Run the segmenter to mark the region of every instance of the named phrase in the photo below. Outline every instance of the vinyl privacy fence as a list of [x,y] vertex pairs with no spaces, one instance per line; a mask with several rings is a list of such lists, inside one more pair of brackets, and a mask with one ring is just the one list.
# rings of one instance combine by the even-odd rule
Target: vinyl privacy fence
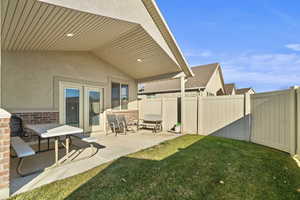
[[[186,97],[184,99],[185,112],[182,124],[184,125],[184,132],[205,135],[215,134],[216,135],[237,139],[249,140],[250,135],[249,118],[244,117],[250,113],[250,96],[237,95],[235,96],[202,97],[198,96]],[[144,99],[139,102],[140,119],[146,114],[157,114],[162,115],[163,121],[163,127],[164,131],[170,130],[176,123],[180,121],[180,114],[181,110],[180,102],[180,98],[173,97],[163,98],[165,97],[158,98]],[[244,133],[242,134],[236,134],[238,133]]]
[[251,113],[252,117],[251,130],[251,141],[253,142],[281,150],[292,154],[299,153],[300,143],[299,124],[300,112],[299,108],[300,104],[300,90],[291,89],[287,90],[256,94],[251,96]]
[[[300,155],[300,89],[291,89],[287,90],[264,93],[260,93],[252,95],[220,96],[214,97],[185,97],[184,102],[185,107],[184,120],[184,132],[205,135],[212,135],[225,137],[235,139],[249,141],[281,150],[292,154],[296,154]],[[166,131],[170,129],[179,121],[180,115],[180,99],[173,97],[167,98],[144,99],[139,101],[140,119],[146,114],[158,114],[162,115],[163,121],[163,129]]]
[[296,125],[296,133],[297,143],[296,150],[296,154],[300,155],[300,89],[298,89],[297,91],[297,95],[296,93],[297,97],[296,97],[297,101],[296,104],[297,108]]

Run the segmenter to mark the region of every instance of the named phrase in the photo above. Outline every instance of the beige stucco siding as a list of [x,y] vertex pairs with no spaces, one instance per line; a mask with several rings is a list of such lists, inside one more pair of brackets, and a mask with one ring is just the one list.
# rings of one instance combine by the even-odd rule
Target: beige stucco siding
[[139,24],[149,33],[152,37],[165,51],[173,60],[176,64],[177,62],[167,43],[164,39],[160,31],[154,22],[144,5],[142,0],[100,0],[102,1],[96,0],[82,1],[66,0],[42,0],[40,1],[69,8],[94,14],[118,19]]
[[217,92],[221,89],[223,91],[224,91],[223,84],[222,85],[222,80],[221,78],[219,69],[216,71],[215,71],[211,79],[208,83],[206,87],[206,92],[211,93],[215,95],[217,95]]
[[137,87],[136,81],[119,71],[117,69],[101,60],[97,57],[87,52],[2,52],[2,107],[11,111],[42,110],[58,110],[59,87],[58,82],[62,81],[83,82],[89,84],[104,87],[104,96],[105,108],[110,108],[110,84],[112,80],[129,84],[130,108],[136,109]]

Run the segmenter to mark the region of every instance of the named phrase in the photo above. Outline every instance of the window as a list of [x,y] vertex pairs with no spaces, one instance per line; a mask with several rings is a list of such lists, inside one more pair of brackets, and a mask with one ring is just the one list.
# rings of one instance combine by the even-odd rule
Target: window
[[122,110],[126,109],[124,110],[128,109],[129,96],[128,85],[126,85],[122,84],[121,87],[121,108]]
[[111,103],[112,109],[116,110],[120,110],[120,109],[124,110],[128,109],[129,95],[129,88],[127,84],[122,84],[113,82],[111,88],[112,88],[111,95]]

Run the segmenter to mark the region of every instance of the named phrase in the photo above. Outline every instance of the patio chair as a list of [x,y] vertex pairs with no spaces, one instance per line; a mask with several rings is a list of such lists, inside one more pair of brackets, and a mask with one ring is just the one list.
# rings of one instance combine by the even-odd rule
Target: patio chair
[[127,122],[125,115],[117,115],[117,119],[119,123],[121,123],[125,128],[127,133],[127,131],[132,131],[134,132],[133,126],[137,126],[137,123],[131,123]]
[[[112,132],[116,134],[115,135],[116,137],[118,133],[123,133],[127,134],[126,131],[125,125],[124,124],[119,122],[116,115],[114,114],[107,114],[107,116],[106,116],[108,124]],[[107,133],[106,134],[107,136]]]

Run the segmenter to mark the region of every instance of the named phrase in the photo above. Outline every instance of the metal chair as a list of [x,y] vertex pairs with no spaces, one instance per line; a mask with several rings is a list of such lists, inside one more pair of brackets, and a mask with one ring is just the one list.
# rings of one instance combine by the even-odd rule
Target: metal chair
[[[108,124],[112,132],[116,134],[115,135],[116,137],[118,133],[123,133],[127,134],[126,132],[126,128],[124,124],[125,123],[120,123],[118,120],[116,115],[114,114],[107,114],[107,116],[106,116]],[[107,133],[106,134],[107,136]]]
[[126,119],[125,115],[119,114],[121,115],[117,115],[117,119],[119,123],[121,123],[125,128],[127,133],[127,131],[133,131],[135,130],[131,127],[136,126],[138,125],[133,123],[128,123]]

